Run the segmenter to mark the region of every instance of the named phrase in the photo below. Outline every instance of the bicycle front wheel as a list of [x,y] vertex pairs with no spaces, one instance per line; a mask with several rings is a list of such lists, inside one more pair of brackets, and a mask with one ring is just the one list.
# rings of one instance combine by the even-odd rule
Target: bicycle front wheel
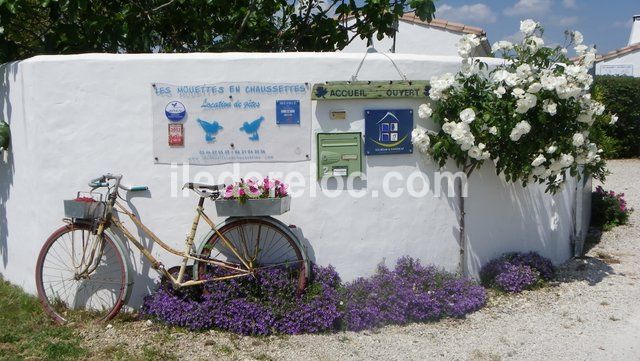
[[[223,226],[208,239],[202,248],[200,257],[223,262],[232,267],[236,268],[236,271],[227,269],[227,274],[254,274],[274,268],[281,268],[290,270],[297,293],[301,293],[306,286],[308,275],[308,266],[302,250],[290,230],[284,228],[271,219],[260,217],[254,218],[242,218],[229,222]],[[203,279],[213,272],[225,268],[204,262],[198,262],[195,266],[199,278]]]
[[102,237],[97,236],[90,225],[77,223],[62,227],[53,233],[45,243],[39,255],[36,266],[36,281],[38,296],[46,312],[58,323],[90,319],[105,321],[114,317],[119,311],[125,300],[128,286],[126,264],[120,249],[103,231]]

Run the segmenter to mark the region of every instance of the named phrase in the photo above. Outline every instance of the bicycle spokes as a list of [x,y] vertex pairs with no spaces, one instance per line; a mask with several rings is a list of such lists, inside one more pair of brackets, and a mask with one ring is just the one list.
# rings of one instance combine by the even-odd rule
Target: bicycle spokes
[[89,226],[82,226],[71,225],[60,230],[47,241],[39,257],[37,267],[37,276],[38,292],[47,312],[60,322],[83,315],[89,315],[93,317],[106,318],[119,308],[126,293],[126,267],[122,254],[114,243],[104,235],[99,237],[93,234]]

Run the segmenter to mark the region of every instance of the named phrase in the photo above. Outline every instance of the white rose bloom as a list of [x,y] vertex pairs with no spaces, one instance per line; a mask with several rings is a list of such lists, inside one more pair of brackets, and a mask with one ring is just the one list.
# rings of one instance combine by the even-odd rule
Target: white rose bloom
[[514,88],[512,91],[514,97],[518,98],[522,98],[524,96],[525,92],[523,89],[519,88]]
[[493,135],[497,135],[498,132],[497,127],[493,126],[489,128],[489,133]]
[[475,119],[476,115],[473,109],[472,108],[468,108],[464,110],[459,114],[460,118],[463,122],[468,124],[472,123]]
[[467,42],[462,42],[462,41],[457,44],[457,47],[458,55],[463,58],[468,58],[473,50],[473,48],[471,44]]
[[513,141],[517,141],[524,135],[530,132],[531,128],[530,124],[526,121],[523,120],[516,124],[516,125],[512,130],[510,134],[510,139]]
[[582,146],[584,144],[585,140],[585,138],[583,134],[579,133],[575,133],[572,138],[572,142],[573,146],[578,147]]
[[473,34],[467,34],[462,36],[457,45],[458,53],[461,57],[466,59],[471,56],[475,48],[480,45],[480,38]]
[[543,102],[543,111],[548,113],[553,116],[557,113],[557,104],[552,100],[548,99]]
[[556,77],[555,78],[555,84],[556,90],[559,88],[566,87],[568,83],[568,81],[564,75],[560,75]]
[[573,77],[577,77],[582,71],[582,67],[575,65],[569,65],[565,67],[565,71],[564,72],[565,74]]
[[594,106],[594,113],[599,116],[603,114],[605,110],[605,106],[601,103],[597,102],[594,101],[592,105]]
[[498,98],[502,98],[502,96],[506,93],[506,89],[502,86],[500,86],[494,90],[494,92],[498,97]]
[[419,107],[418,112],[419,118],[424,119],[425,119],[429,118],[432,114],[433,112],[431,108],[428,104],[421,104]]
[[572,165],[574,161],[574,157],[572,155],[562,153],[559,162],[562,168],[568,167]]
[[442,129],[446,134],[451,134],[455,128],[455,123],[453,122],[447,122],[443,124]]
[[527,46],[530,50],[530,51],[534,52],[536,51],[544,45],[544,40],[539,37],[533,36],[526,40],[527,44]]
[[430,93],[430,98],[434,100],[440,100],[443,96],[443,92],[449,88],[454,84],[455,80],[455,76],[450,73],[446,73],[440,76],[433,76],[430,81],[431,88]]
[[583,55],[587,51],[588,47],[585,45],[577,45],[574,49],[578,55]]
[[556,77],[550,74],[546,74],[541,77],[540,82],[542,86],[545,90],[554,90],[558,84],[558,81]]
[[583,43],[584,39],[584,38],[581,32],[577,31],[574,31],[573,34],[573,39],[576,45],[579,45]]
[[509,75],[509,72],[505,70],[498,70],[494,72],[492,76],[492,80],[497,83],[505,81]]
[[520,24],[520,31],[526,36],[532,35],[538,27],[538,23],[530,19],[526,19],[528,20],[521,21]]
[[549,154],[553,154],[557,150],[557,146],[553,145],[551,146],[549,146],[546,151]]
[[468,150],[468,155],[472,158],[476,159],[477,160],[481,160],[482,158],[482,150],[478,148],[480,147],[474,146]]
[[531,74],[532,70],[531,66],[527,64],[522,64],[516,68],[516,74],[521,78],[526,78]]
[[617,123],[615,122],[617,122],[619,118],[618,118],[617,114],[613,114],[611,117],[610,123],[608,124],[613,125]]
[[592,66],[596,59],[596,55],[595,53],[590,51],[585,54],[582,60],[582,61],[585,66],[590,68]]
[[424,129],[420,128],[416,128],[414,129],[413,129],[411,134],[412,138],[412,143],[416,144],[417,143],[421,142],[425,136],[428,137],[426,132]]
[[505,82],[507,85],[512,87],[518,84],[519,80],[517,75],[514,73],[508,73],[507,77],[505,80]]
[[534,167],[537,167],[543,164],[546,160],[546,158],[541,154],[540,154],[532,161],[531,165]]
[[583,89],[579,87],[571,85],[559,85],[556,89],[556,91],[560,99],[567,99],[574,98],[578,96],[582,93]]
[[536,82],[536,83],[531,84],[528,89],[528,92],[534,94],[538,93],[542,88],[542,86],[540,83]]
[[516,112],[520,114],[523,114],[527,112],[532,108],[536,106],[537,102],[537,98],[535,95],[527,93],[528,94],[525,94],[523,98],[519,99],[516,104],[517,104]]
[[418,149],[422,153],[427,153],[429,149],[430,139],[425,129],[419,128],[415,128],[412,132],[412,142]]
[[457,123],[450,135],[455,141],[459,141],[463,140],[466,136],[466,130],[458,126],[461,123]]
[[511,42],[507,41],[499,41],[495,43],[494,43],[492,47],[492,52],[495,52],[500,50],[504,51],[508,51],[512,49],[513,49],[513,45]]

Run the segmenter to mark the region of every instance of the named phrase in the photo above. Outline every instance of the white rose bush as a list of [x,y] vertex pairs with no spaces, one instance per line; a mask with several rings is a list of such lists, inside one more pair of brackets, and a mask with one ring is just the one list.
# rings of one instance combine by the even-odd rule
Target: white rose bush
[[[518,182],[525,186],[532,182],[544,184],[548,192],[554,193],[561,188],[568,176],[580,176],[578,168],[583,167],[584,173],[602,180],[606,173],[599,146],[589,138],[590,129],[596,121],[614,124],[618,117],[605,114],[604,106],[591,98],[590,90],[593,79],[589,72],[595,61],[595,49],[583,44],[583,35],[577,31],[567,33],[566,47],[558,46],[554,48],[544,46],[542,26],[532,20],[521,21],[522,42],[516,44],[506,41],[499,41],[493,45],[492,52],[503,57],[505,62],[491,69],[486,63],[471,57],[473,49],[480,44],[481,39],[474,35],[464,35],[458,45],[459,54],[463,59],[461,70],[458,74],[448,74],[432,77],[430,95],[431,105],[423,104],[418,111],[421,118],[430,118],[442,128],[437,132],[416,127],[411,139],[421,153],[427,154],[442,168],[450,158],[468,174],[488,160],[493,161],[498,174],[503,174],[507,181]],[[567,55],[569,46],[573,46],[577,56],[572,61]]]

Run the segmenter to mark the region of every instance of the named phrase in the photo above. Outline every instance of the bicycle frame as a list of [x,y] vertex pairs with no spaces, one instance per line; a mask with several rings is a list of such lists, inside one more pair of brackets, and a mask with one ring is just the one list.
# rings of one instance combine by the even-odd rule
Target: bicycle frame
[[[100,260],[102,256],[102,237],[106,228],[113,226],[120,230],[135,247],[151,262],[152,268],[168,279],[177,288],[199,285],[208,282],[247,276],[253,274],[252,268],[240,254],[234,245],[221,234],[212,220],[204,213],[204,205],[205,197],[200,196],[190,231],[185,240],[185,248],[182,252],[166,244],[147,227],[131,212],[117,201],[118,193],[117,194],[119,179],[118,179],[113,191],[108,194],[107,206],[104,217],[100,219],[96,233],[98,241],[94,243],[86,268],[80,274],[90,274],[98,267],[98,262],[93,260]],[[211,227],[226,247],[228,247],[246,268],[244,269],[235,264],[212,259],[206,259],[192,253],[196,231],[202,219]],[[156,243],[169,253],[182,257],[182,261],[177,278],[173,276],[164,266],[126,227],[118,218],[114,216],[114,212],[126,214],[134,224]],[[184,280],[185,273],[189,260],[206,263],[239,272],[235,274],[200,280]]]

